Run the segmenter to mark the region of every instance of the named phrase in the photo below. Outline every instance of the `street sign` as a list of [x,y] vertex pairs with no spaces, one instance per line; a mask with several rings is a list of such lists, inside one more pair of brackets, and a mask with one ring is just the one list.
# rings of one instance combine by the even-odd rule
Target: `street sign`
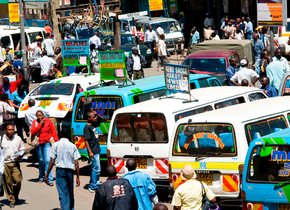
[[270,0],[257,0],[257,21],[259,26],[279,26],[286,25],[287,23],[287,0],[274,0],[276,1]]
[[19,3],[10,3],[8,4],[9,16],[9,22],[20,22],[19,7]]
[[126,79],[127,75],[127,74],[124,51],[120,50],[121,51],[99,51],[99,62],[100,74],[101,80],[119,80]]
[[149,7],[150,11],[152,11],[163,10],[163,0],[149,0]]
[[[61,45],[62,43],[62,52],[63,64],[63,68],[65,68],[65,66],[87,66],[88,68],[89,76],[91,73],[90,68],[89,49],[89,44],[88,40],[82,39],[78,40],[62,40]],[[65,69],[63,70],[64,74],[65,74]]]
[[130,18],[141,17],[139,16],[144,16],[148,15],[148,12],[147,11],[144,11],[140,12],[130,13],[119,15],[118,14],[118,19]]

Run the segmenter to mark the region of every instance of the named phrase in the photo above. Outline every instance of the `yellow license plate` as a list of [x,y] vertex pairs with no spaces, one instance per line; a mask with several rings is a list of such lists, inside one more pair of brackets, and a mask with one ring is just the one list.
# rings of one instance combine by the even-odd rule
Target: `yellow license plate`
[[99,144],[102,145],[106,145],[107,141],[107,135],[99,135]]
[[137,169],[147,169],[147,159],[145,158],[135,158],[137,166]]
[[198,182],[199,181],[206,183],[208,185],[212,185],[213,175],[211,174],[197,174],[198,178]]
[[290,204],[278,204],[278,210],[290,210]]
[[39,104],[38,106],[50,106],[50,105],[52,102],[52,100],[42,100]]

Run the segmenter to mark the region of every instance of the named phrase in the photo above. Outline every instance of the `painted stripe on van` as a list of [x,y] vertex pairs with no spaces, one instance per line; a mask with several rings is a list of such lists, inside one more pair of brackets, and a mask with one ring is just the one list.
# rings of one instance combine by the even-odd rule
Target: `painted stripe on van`
[[144,93],[141,89],[137,88],[135,89],[133,89],[129,91],[133,92],[134,95],[137,95],[144,94]]
[[239,191],[239,189],[238,184],[239,186],[238,180],[234,181],[232,177],[232,175],[223,175],[223,191],[231,192],[235,192]]
[[174,162],[170,161],[169,163],[171,164],[172,169],[183,169],[183,167],[187,165],[191,165],[194,169],[209,169],[226,170],[238,170],[239,165],[244,164],[243,162]]

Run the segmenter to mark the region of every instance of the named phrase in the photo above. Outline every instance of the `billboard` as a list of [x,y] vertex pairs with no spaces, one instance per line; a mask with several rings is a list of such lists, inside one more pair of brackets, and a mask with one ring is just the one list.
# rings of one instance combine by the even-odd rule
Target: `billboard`
[[17,3],[10,3],[8,4],[9,10],[9,21],[12,22],[20,22],[19,6],[19,4]]
[[149,7],[150,11],[152,11],[163,10],[163,0],[149,0]]

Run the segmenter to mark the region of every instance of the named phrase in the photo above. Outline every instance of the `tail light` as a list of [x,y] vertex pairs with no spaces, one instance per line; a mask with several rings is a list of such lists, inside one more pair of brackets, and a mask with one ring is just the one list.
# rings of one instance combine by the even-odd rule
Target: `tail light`
[[242,173],[243,175],[244,164],[240,164],[242,165],[239,165],[239,174],[240,184],[242,184]]
[[83,92],[85,91],[81,88],[79,88],[79,93]]
[[171,164],[168,164],[169,174],[169,183],[173,183],[172,180],[172,175]]
[[107,149],[107,161],[108,165],[112,165],[111,158],[110,151],[111,150]]
[[282,35],[282,27],[280,25],[279,29],[278,34],[279,32],[279,37],[283,36]]

